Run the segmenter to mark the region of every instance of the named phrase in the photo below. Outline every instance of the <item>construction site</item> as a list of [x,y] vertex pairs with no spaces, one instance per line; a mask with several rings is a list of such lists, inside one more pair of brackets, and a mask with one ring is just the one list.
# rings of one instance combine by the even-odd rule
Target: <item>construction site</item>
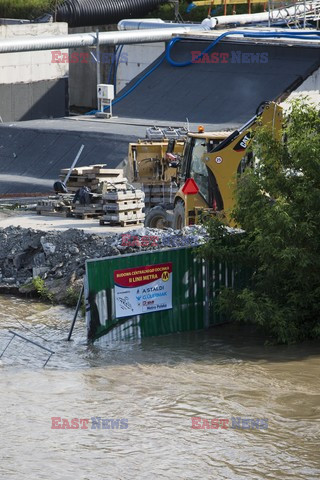
[[0,0],[0,333],[1,407],[5,418],[1,446],[0,477],[9,480],[111,479],[316,480],[320,478],[319,450],[320,226],[320,134],[320,1],[198,0]]
[[[313,104],[319,104],[320,65],[319,46],[319,4],[315,2],[300,2],[284,6],[271,1],[261,12],[252,13],[255,2],[248,3],[248,13],[227,15],[229,2],[224,2],[224,15],[213,16],[215,1],[208,4],[208,16],[200,23],[184,22],[179,13],[179,4],[174,4],[175,21],[167,22],[158,18],[127,20],[116,7],[112,15],[106,9],[99,18],[98,11],[87,9],[85,0],[74,10],[71,2],[65,2],[55,13],[31,22],[4,19],[0,28],[0,92],[1,96],[0,115],[0,201],[3,211],[0,226],[13,228],[13,236],[25,234],[14,229],[20,227],[43,231],[59,231],[71,228],[84,230],[88,234],[106,236],[118,245],[116,237],[133,229],[135,241],[127,243],[122,253],[137,249],[147,251],[155,248],[152,242],[142,241],[147,236],[161,238],[169,233],[173,239],[171,247],[178,247],[181,236],[199,236],[198,224],[220,212],[231,226],[229,215],[234,203],[234,178],[253,162],[253,158],[249,148],[256,128],[266,128],[280,139],[283,117],[293,99],[306,96]],[[48,261],[43,239],[33,250],[22,241],[23,250],[4,254],[1,266],[1,288],[5,291],[23,291],[25,284],[40,276],[48,285],[58,280],[63,292],[73,282],[83,282],[86,259],[108,255],[98,251],[75,260],[80,267],[73,272],[71,259],[67,258],[69,276],[61,284],[61,259]],[[12,244],[8,231],[4,237],[6,246]],[[179,331],[181,327],[176,326],[162,332]],[[79,244],[64,247],[73,249],[81,250]],[[112,21],[120,19],[117,26],[112,27]],[[205,3],[195,1],[194,8]],[[121,254],[115,247],[114,255]]]

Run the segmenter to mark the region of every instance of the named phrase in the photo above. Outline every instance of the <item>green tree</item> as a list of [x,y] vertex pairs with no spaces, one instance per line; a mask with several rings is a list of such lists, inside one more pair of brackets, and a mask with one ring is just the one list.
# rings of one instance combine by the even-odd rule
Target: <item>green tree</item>
[[208,244],[202,248],[202,254],[207,257],[217,257],[248,268],[250,272],[247,284],[242,288],[228,288],[220,292],[219,303],[221,310],[228,314],[231,319],[259,324],[280,343],[287,343],[320,337],[320,156],[320,118],[318,110],[304,99],[292,104],[292,110],[284,126],[284,137],[280,142],[274,139],[270,131],[261,128],[256,134],[253,143],[253,149],[258,161],[255,169],[248,169],[238,180],[235,206],[231,216],[237,226],[241,227],[242,232],[235,234],[227,230],[217,217],[209,224],[210,240]]

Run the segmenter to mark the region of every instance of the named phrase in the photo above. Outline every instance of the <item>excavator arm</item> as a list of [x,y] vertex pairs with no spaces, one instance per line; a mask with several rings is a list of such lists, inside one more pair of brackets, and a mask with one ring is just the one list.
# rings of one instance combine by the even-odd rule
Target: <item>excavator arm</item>
[[271,102],[264,105],[262,112],[259,113],[243,126],[232,134],[222,142],[210,153],[204,156],[204,161],[207,167],[214,177],[220,194],[220,202],[219,209],[223,210],[227,214],[229,210],[233,207],[234,199],[234,192],[241,162],[246,156],[254,135],[255,130],[261,126],[269,128],[276,138],[280,138],[282,125],[282,108],[275,103]]
[[263,103],[263,108],[243,126],[229,135],[217,145],[209,152],[203,154],[202,159],[208,170],[208,194],[205,202],[203,196],[200,191],[194,195],[184,195],[182,186],[177,194],[177,200],[185,204],[185,224],[189,225],[198,221],[198,215],[206,210],[214,212],[215,211],[223,212],[229,222],[229,213],[234,204],[234,192],[236,187],[237,175],[241,169],[241,163],[245,164],[248,156],[248,150],[254,136],[255,130],[261,126],[269,128],[277,139],[281,137],[282,125],[283,118],[282,113],[282,108],[274,102]]

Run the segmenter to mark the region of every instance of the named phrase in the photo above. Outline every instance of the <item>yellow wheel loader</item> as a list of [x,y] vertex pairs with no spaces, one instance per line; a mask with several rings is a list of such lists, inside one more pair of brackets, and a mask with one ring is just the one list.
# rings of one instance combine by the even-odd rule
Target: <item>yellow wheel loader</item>
[[273,102],[264,102],[258,109],[256,115],[240,128],[233,132],[206,132],[200,126],[197,133],[185,132],[178,140],[166,139],[155,141],[144,140],[136,144],[130,144],[129,151],[129,164],[133,173],[133,180],[142,183],[146,193],[146,206],[150,208],[146,215],[145,226],[156,228],[172,227],[176,229],[180,229],[187,225],[197,224],[204,215],[223,214],[230,223],[228,215],[234,204],[234,193],[238,175],[249,165],[253,163],[252,154],[248,152],[248,148],[253,138],[256,128],[261,126],[269,128],[278,139],[281,135],[283,117],[281,107]]

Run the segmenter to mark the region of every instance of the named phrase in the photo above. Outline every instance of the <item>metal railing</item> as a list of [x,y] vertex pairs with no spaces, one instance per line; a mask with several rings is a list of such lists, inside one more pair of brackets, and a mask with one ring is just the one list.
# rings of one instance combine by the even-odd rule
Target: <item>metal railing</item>
[[49,354],[43,366],[43,368],[46,366],[52,356],[55,352],[50,349],[47,348],[34,341],[29,339],[18,333],[11,330],[9,330],[9,333],[13,335],[2,352],[0,356],[1,359],[2,357],[6,351],[13,340],[17,337],[41,349],[48,352]]

